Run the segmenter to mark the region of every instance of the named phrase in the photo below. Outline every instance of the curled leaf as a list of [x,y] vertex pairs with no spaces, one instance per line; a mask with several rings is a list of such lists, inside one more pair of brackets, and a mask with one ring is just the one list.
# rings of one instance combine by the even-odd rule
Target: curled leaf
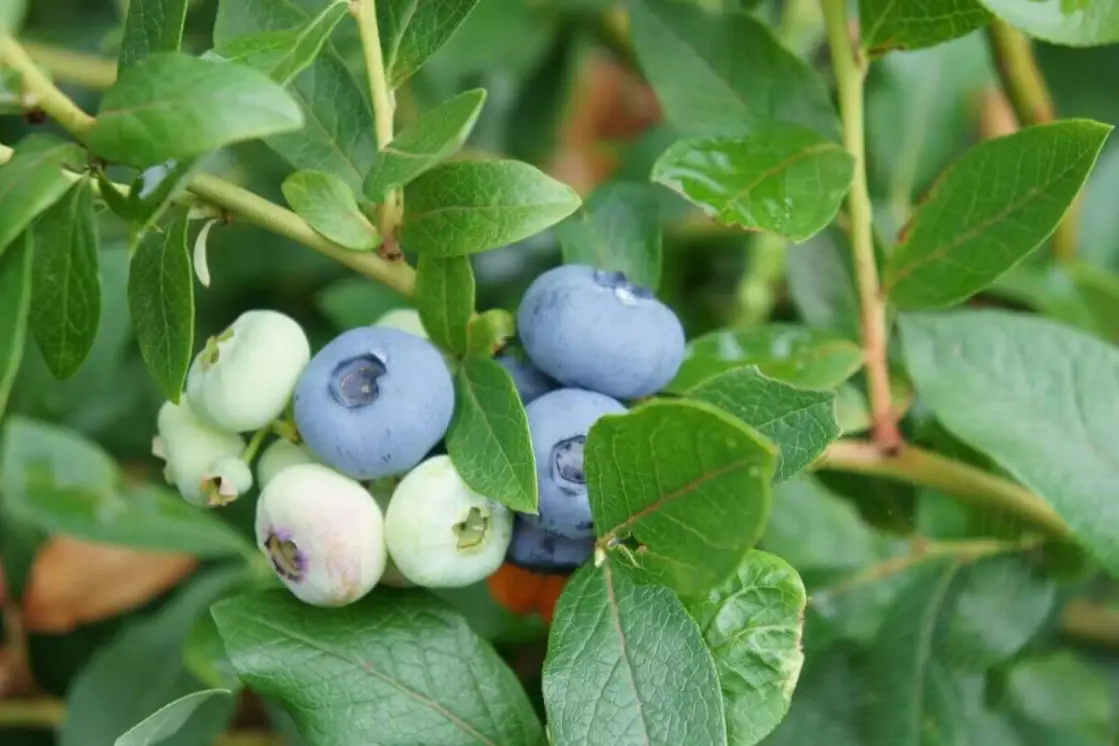
[[220,222],[220,218],[210,218],[203,226],[195,240],[193,252],[193,265],[195,273],[200,283],[209,289],[211,280],[207,259],[207,242],[209,233],[214,224]]

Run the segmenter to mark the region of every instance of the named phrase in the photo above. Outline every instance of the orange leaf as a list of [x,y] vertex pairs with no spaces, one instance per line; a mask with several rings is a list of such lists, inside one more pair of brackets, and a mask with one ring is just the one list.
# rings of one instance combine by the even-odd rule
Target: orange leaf
[[198,561],[187,554],[143,551],[122,547],[91,543],[65,536],[54,536],[38,552],[24,593],[23,604],[26,629],[30,632],[49,633],[65,633],[81,625],[113,617],[138,607],[176,584],[195,569]]

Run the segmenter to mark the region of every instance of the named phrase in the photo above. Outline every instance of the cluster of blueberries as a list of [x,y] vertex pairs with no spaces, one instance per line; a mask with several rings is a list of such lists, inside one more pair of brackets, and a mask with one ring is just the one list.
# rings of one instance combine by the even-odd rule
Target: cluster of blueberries
[[[307,336],[293,319],[271,310],[245,312],[223,333],[210,339],[191,365],[181,402],[162,405],[153,451],[166,460],[165,474],[187,500],[199,505],[223,505],[254,485],[250,463],[260,439],[273,430],[281,435],[257,459],[256,480],[261,490],[256,512],[256,539],[281,581],[300,599],[316,605],[339,606],[362,597],[377,584],[455,587],[483,580],[506,562],[537,572],[570,572],[592,553],[595,537],[584,474],[583,453],[587,432],[601,416],[626,412],[626,403],[658,392],[675,376],[685,354],[684,332],[674,312],[623,274],[568,264],[543,273],[528,288],[516,315],[522,355],[506,348],[496,358],[510,374],[525,405],[537,467],[540,500],[538,514],[517,514],[467,486],[447,454],[433,455],[451,423],[456,395],[447,358],[429,340],[415,310],[393,310],[372,325],[344,331],[311,357]],[[242,433],[258,432],[247,448]]]

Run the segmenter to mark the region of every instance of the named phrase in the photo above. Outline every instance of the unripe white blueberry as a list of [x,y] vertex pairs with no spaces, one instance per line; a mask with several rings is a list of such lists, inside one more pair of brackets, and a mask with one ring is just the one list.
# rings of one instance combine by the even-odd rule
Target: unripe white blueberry
[[[388,555],[385,570],[380,581],[381,585],[397,588],[404,588],[411,587],[415,585],[401,573],[390,555]],[[392,482],[393,478],[380,482],[371,483],[369,490],[377,502],[383,514],[387,515],[393,493],[393,485],[382,482]]]
[[386,561],[383,515],[376,502],[361,484],[320,464],[296,464],[277,473],[262,491],[257,505],[256,534],[258,546],[271,561],[277,576],[297,598],[311,605],[333,607],[345,605],[365,596],[382,577]]
[[174,484],[185,499],[196,505],[206,505],[209,501],[208,489],[214,472],[213,467],[226,458],[238,458],[245,446],[243,439],[237,434],[214,429],[200,420],[183,397],[178,405],[168,402],[164,403],[159,411],[157,424],[158,434],[153,440],[153,453],[165,460],[164,474],[168,482]]
[[428,458],[406,475],[394,492],[386,514],[385,533],[389,554],[404,577],[418,585],[428,587],[460,587],[479,581],[493,573],[502,563],[511,538],[513,515],[507,508],[471,490],[462,479],[447,455]]
[[261,429],[280,416],[289,401],[296,382],[310,358],[310,347],[307,337],[297,322],[282,313],[269,310],[254,310],[243,313],[227,330],[208,341],[205,349],[195,358],[187,377],[187,395],[193,408],[201,419],[223,429],[239,432]]
[[374,325],[394,328],[428,340],[429,335],[421,320],[417,310],[410,308],[397,308],[388,311],[378,318]]
[[257,460],[257,481],[261,489],[265,488],[270,481],[280,472],[288,467],[300,464],[319,463],[312,453],[304,446],[295,444],[288,440],[281,438],[268,446]]
[[204,476],[205,483],[203,489],[209,505],[223,505],[234,501],[242,494],[250,490],[253,485],[252,473],[247,463],[238,456],[228,456],[215,461]]

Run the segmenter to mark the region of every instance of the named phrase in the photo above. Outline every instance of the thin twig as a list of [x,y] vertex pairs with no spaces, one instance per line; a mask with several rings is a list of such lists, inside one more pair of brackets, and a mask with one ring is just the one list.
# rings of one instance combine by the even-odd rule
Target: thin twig
[[850,239],[860,305],[860,319],[875,443],[886,453],[898,448],[901,441],[891,407],[889,375],[887,365],[887,333],[884,301],[881,293],[873,241],[872,216],[866,170],[863,84],[866,71],[865,59],[856,52],[848,32],[846,0],[821,0],[838,92],[843,125],[844,144],[855,160],[854,179],[847,199],[851,225]]
[[[351,9],[358,24],[373,109],[376,143],[379,150],[385,149],[393,138],[395,108],[385,66],[377,19],[375,0],[351,0]],[[391,255],[395,246],[394,233],[400,217],[398,209],[399,191],[394,189],[386,197],[381,209],[380,229],[385,240],[384,247]]]
[[[411,295],[414,284],[414,270],[403,261],[389,262],[370,252],[355,252],[338,245],[318,233],[300,216],[262,197],[229,182],[209,174],[196,174],[187,180],[186,189],[207,202],[277,234],[302,244],[327,256],[362,274],[382,282],[403,295]],[[0,35],[0,61],[20,73],[25,90],[33,94],[37,105],[80,141],[96,121],[78,107],[40,72],[18,42],[9,36]],[[0,164],[11,158],[12,150],[0,144]]]
[[858,473],[892,479],[937,489],[968,503],[1010,514],[1056,538],[1072,538],[1073,532],[1047,502],[1017,484],[972,466],[911,445],[903,445],[895,453],[885,454],[873,444],[864,441],[842,440],[831,444],[814,468]]
[[818,604],[849,592],[864,585],[885,580],[895,575],[937,558],[952,557],[961,562],[972,562],[987,556],[1030,549],[1038,544],[1032,541],[1015,542],[992,539],[971,539],[967,540],[934,542],[930,541],[914,542],[910,553],[891,558],[870,566],[836,584],[813,593],[809,600],[809,604]]
[[1061,630],[1065,635],[1090,643],[1119,649],[1119,608],[1103,606],[1088,599],[1078,598],[1070,601],[1063,610],[1060,618]]
[[46,44],[24,41],[20,42],[28,55],[39,65],[44,68],[56,79],[96,90],[105,90],[112,86],[117,76],[117,63],[113,60],[91,54],[61,48]]

